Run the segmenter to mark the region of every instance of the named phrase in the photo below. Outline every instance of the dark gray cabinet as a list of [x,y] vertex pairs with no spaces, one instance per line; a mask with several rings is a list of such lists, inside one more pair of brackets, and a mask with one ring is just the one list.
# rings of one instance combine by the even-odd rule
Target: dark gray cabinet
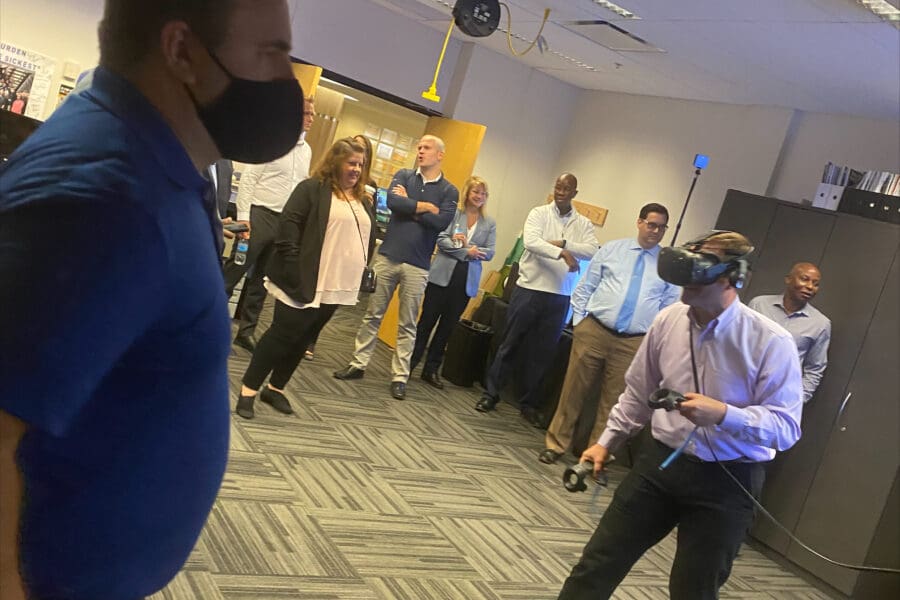
[[[769,465],[761,503],[784,525],[813,548],[837,560],[850,563],[872,562],[897,568],[896,559],[877,548],[885,546],[881,524],[896,523],[900,506],[890,500],[900,461],[900,388],[898,384],[900,319],[899,226],[854,216],[807,208],[730,190],[716,228],[756,233],[757,256],[748,288],[741,294],[744,301],[761,294],[779,293],[783,288],[783,277],[792,263],[805,259],[819,264],[823,277],[822,290],[813,303],[832,320],[832,340],[829,352],[829,366],[815,396],[804,408],[801,440],[791,449],[781,454]],[[760,517],[752,532],[753,537],[848,595],[860,598],[871,597],[868,590],[896,583],[897,576],[860,578],[858,572],[832,566],[804,551],[766,519]]]
[[[900,402],[898,398],[898,359],[900,352],[898,308],[900,304],[900,263],[895,254],[892,267],[868,328],[863,345],[835,419],[795,531],[796,535],[818,551],[837,560],[858,564],[864,562],[886,508],[899,509],[886,506],[900,461]],[[811,555],[792,542],[787,554],[789,559],[848,594],[854,591],[858,573],[831,565]]]

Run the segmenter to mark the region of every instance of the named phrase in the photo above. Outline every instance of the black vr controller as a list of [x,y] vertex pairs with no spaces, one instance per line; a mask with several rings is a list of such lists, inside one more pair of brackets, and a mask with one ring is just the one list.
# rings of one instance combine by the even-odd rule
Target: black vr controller
[[648,406],[653,409],[664,409],[667,411],[677,410],[680,403],[687,399],[680,393],[666,388],[661,388],[654,392],[648,399]]
[[[567,468],[563,475],[563,481],[565,489],[570,492],[579,492],[588,489],[584,479],[593,473],[594,463],[590,461],[586,461]],[[608,485],[608,478],[605,471],[601,470],[595,480],[598,485],[605,487]]]

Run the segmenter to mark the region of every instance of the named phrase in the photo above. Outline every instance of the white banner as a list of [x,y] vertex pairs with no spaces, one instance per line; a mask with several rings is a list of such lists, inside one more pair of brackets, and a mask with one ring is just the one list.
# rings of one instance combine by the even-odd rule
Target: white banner
[[7,110],[37,119],[42,120],[45,111],[46,103],[51,94],[51,82],[57,62],[50,57],[0,41],[0,110]]

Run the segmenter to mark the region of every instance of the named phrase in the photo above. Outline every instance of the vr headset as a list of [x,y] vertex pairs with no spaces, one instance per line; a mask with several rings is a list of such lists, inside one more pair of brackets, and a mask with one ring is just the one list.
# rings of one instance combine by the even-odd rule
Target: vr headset
[[747,257],[753,252],[753,247],[744,255],[722,258],[713,253],[700,251],[705,242],[716,235],[732,232],[718,230],[714,230],[709,233],[690,241],[679,247],[666,247],[661,249],[658,259],[658,275],[664,280],[677,286],[696,285],[709,285],[728,273],[730,285],[739,289],[744,286],[749,270]]

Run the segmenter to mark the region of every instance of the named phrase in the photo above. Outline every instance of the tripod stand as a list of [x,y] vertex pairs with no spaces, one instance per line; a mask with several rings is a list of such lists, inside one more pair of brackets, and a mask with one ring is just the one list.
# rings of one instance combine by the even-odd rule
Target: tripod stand
[[678,235],[692,194],[698,179],[703,169],[699,167],[695,170],[693,179],[678,221],[676,225],[670,245],[674,247]]

